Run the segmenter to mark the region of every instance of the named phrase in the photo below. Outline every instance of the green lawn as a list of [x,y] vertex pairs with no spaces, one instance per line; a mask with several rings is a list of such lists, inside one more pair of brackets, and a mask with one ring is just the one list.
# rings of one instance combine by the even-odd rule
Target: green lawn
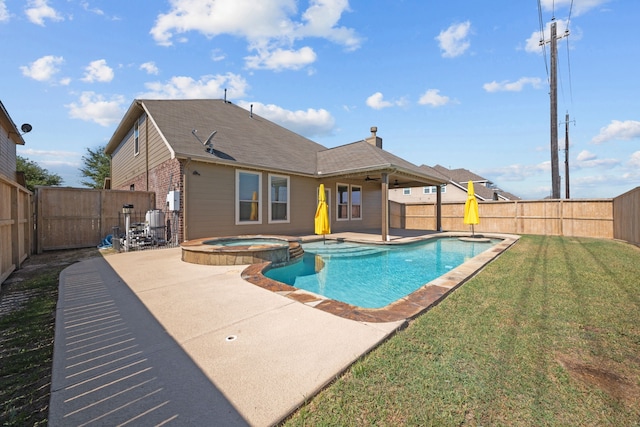
[[420,317],[360,361],[290,418],[285,425],[332,426],[373,425],[458,426],[462,425],[557,426],[640,426],[640,249],[630,245],[606,240],[536,236],[524,236],[518,243],[436,307]]

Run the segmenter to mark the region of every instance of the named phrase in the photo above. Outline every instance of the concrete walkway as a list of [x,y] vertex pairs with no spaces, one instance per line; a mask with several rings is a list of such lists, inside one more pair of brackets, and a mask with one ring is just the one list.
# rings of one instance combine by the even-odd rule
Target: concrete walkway
[[372,349],[402,325],[403,321],[388,323],[364,323],[338,317],[250,284],[239,277],[245,266],[213,267],[181,262],[181,248],[115,254],[83,261],[62,271],[57,311],[49,426],[112,425],[175,425],[268,426],[279,422],[361,356]]

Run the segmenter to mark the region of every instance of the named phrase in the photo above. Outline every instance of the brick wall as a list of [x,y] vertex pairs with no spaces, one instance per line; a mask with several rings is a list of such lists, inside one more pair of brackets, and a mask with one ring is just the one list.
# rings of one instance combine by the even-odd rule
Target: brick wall
[[[171,214],[166,210],[166,200],[167,192],[171,190],[180,190],[180,206],[183,206],[183,185],[182,181],[183,165],[178,159],[169,159],[153,169],[149,170],[148,179],[146,173],[141,174],[126,182],[115,190],[130,190],[132,184],[135,191],[151,191],[156,193],[156,208],[166,213],[166,219],[173,221],[175,220]],[[183,228],[183,213],[181,210],[178,215],[178,242],[182,242],[184,237]]]

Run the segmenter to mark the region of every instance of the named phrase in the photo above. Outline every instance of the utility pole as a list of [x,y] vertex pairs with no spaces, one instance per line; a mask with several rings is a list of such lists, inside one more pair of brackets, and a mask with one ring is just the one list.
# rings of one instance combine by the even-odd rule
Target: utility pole
[[565,122],[565,199],[570,199],[570,195],[569,172],[569,115],[570,114],[566,113]]
[[[558,151],[558,126],[557,103],[557,24],[554,17],[551,24],[550,31],[550,78],[550,117],[551,121],[550,128],[551,161],[552,189],[551,197],[554,199],[560,199],[560,181]],[[569,32],[567,29],[562,37],[568,36]],[[542,45],[546,42],[541,39],[540,44]]]
[[558,152],[558,138],[557,99],[557,45],[556,28],[557,24],[554,19],[551,25],[550,50],[551,59],[550,60],[550,106],[551,122],[550,127],[551,135],[551,163],[552,185],[552,199],[560,199],[560,184]]

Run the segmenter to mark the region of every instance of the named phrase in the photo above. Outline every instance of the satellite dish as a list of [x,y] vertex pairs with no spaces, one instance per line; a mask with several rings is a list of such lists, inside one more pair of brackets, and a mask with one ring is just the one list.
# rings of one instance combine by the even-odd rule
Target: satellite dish
[[32,130],[32,126],[30,124],[26,123],[24,123],[23,125],[22,123],[21,129],[23,133],[28,133]]

